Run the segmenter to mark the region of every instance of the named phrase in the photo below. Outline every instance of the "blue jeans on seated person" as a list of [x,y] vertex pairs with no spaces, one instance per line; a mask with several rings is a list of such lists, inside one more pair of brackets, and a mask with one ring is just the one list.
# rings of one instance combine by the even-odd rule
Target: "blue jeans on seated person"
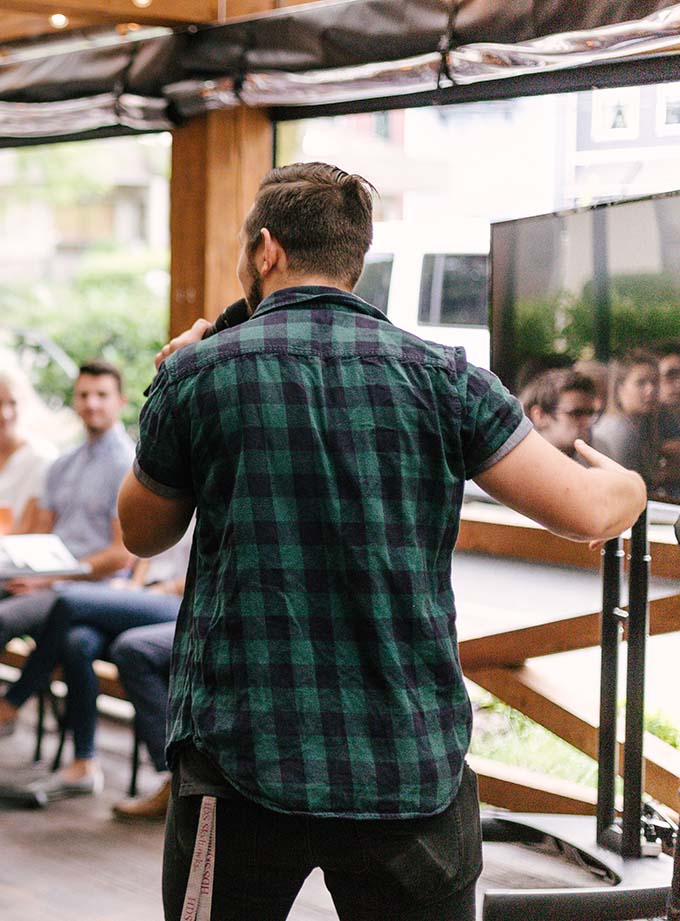
[[122,633],[112,644],[108,655],[118,668],[120,680],[130,701],[135,708],[137,730],[157,771],[165,771],[166,716],[171,658],[175,627],[174,621],[135,628]]
[[95,752],[96,702],[100,687],[92,666],[95,659],[105,657],[111,642],[124,631],[137,626],[175,621],[181,601],[180,596],[157,594],[141,589],[115,589],[108,585],[83,584],[70,586],[62,591],[55,600],[37,642],[18,680],[6,694],[6,698],[14,707],[20,707],[31,695],[48,686],[52,672],[59,663],[63,664],[65,681],[69,689],[66,723],[73,730],[76,758],[91,758]]

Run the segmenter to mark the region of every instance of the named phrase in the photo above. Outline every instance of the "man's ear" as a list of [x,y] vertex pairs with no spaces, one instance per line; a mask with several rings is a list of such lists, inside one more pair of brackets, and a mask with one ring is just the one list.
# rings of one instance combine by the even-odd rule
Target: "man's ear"
[[261,263],[259,267],[261,273],[265,278],[275,267],[281,271],[285,271],[287,267],[287,260],[285,252],[278,242],[271,234],[267,228],[262,228],[260,232],[261,236]]
[[534,403],[529,409],[528,416],[537,431],[544,429],[550,418],[550,414],[546,413],[541,407]]

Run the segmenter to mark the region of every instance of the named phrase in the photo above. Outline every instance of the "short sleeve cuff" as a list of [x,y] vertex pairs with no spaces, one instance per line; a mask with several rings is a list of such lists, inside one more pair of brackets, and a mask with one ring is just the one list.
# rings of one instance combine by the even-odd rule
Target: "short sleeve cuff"
[[183,499],[192,497],[193,493],[191,489],[184,489],[171,486],[158,482],[146,473],[141,467],[136,457],[133,462],[133,472],[135,476],[141,484],[150,491],[163,498],[174,499]]
[[480,464],[470,473],[467,474],[468,478],[472,479],[492,467],[511,451],[533,430],[534,426],[526,416],[523,415],[518,425],[502,445]]

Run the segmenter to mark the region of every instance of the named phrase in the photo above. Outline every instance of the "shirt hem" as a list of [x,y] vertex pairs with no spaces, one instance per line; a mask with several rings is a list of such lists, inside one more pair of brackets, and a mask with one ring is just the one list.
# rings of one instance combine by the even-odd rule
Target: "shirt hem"
[[[231,786],[239,794],[250,801],[270,811],[285,815],[300,816],[322,819],[348,819],[360,821],[378,820],[391,821],[414,820],[432,818],[442,813],[451,806],[459,792],[462,775],[462,770],[454,790],[444,803],[429,811],[412,811],[395,813],[334,811],[330,810],[318,811],[288,808],[265,797],[256,795],[253,791],[245,788],[226,773],[214,756],[192,738],[187,737],[183,740],[171,743],[172,753],[168,760],[173,771],[177,769],[182,748],[191,744],[196,750],[207,758],[217,767],[224,779],[225,783]],[[212,787],[210,795],[216,795]]]

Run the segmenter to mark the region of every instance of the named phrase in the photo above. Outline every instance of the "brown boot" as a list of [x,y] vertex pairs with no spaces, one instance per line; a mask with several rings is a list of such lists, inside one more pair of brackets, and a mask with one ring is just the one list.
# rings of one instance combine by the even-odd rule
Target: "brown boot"
[[161,820],[165,818],[170,796],[171,782],[168,778],[156,792],[148,796],[123,800],[112,807],[113,816],[120,820],[131,822],[150,820]]

